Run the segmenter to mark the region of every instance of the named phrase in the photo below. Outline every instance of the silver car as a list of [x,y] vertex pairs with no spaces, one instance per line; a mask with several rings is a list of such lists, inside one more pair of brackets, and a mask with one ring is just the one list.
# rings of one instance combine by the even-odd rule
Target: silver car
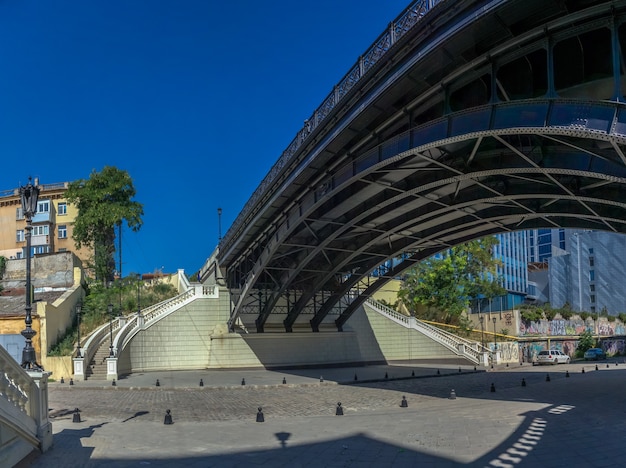
[[558,350],[545,350],[538,353],[537,358],[537,363],[541,365],[542,364],[555,364],[562,363],[569,364],[571,357]]

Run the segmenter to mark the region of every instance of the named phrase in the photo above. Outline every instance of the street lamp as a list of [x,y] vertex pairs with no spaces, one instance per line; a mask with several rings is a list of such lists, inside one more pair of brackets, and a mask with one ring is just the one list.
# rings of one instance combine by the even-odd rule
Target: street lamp
[[31,183],[31,178],[29,178],[29,183],[25,186],[20,187],[19,190],[23,214],[26,220],[25,234],[26,246],[26,256],[25,254],[26,268],[25,325],[26,327],[21,333],[26,341],[24,349],[23,349],[21,366],[25,369],[34,370],[42,370],[41,366],[36,363],[36,356],[35,351],[32,345],[32,339],[37,333],[32,329],[31,302],[31,251],[32,217],[36,212],[39,193],[39,188]]
[[218,217],[218,244],[221,243],[222,236],[221,223],[222,208],[218,207],[217,209]]
[[141,315],[140,296],[140,288],[141,276],[138,272],[138,274],[136,274],[137,282],[137,314],[140,315]]
[[81,346],[80,325],[81,313],[82,307],[80,303],[76,305],[76,311],[78,326],[78,339],[77,352],[77,356],[78,358],[82,358]]
[[479,316],[479,319],[481,327],[481,344],[484,350],[485,345],[484,338],[484,316]]
[[493,320],[494,330],[494,348],[496,352],[498,348],[497,346],[497,342],[496,327],[496,317],[493,317],[492,322]]
[[108,307],[108,311],[110,318],[110,352],[109,357],[112,358],[114,357],[113,346],[112,333],[112,329],[113,309],[113,305],[109,303]]

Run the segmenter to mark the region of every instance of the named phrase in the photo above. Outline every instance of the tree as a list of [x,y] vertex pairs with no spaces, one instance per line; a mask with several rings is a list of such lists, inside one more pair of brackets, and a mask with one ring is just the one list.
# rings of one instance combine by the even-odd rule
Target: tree
[[591,330],[586,330],[579,335],[579,340],[578,345],[576,350],[578,357],[582,357],[587,350],[594,347],[595,341],[592,334]]
[[96,279],[106,282],[112,280],[115,267],[113,255],[115,251],[115,224],[121,224],[124,219],[132,231],[137,232],[142,226],[143,205],[132,200],[136,193],[132,180],[127,171],[121,170],[111,166],[105,166],[100,173],[93,170],[88,180],[80,179],[69,184],[66,194],[68,202],[76,206],[78,211],[73,228],[73,238],[77,248],[84,246],[92,249],[93,255],[93,267],[95,271]]
[[[506,293],[505,289],[499,284],[496,271],[500,261],[493,258],[493,247],[499,242],[493,235],[482,239],[475,240],[448,250],[440,256],[430,258],[421,262],[406,275],[398,295],[408,309],[414,314],[419,304],[426,306],[430,309],[436,309],[436,319],[445,323],[457,323],[461,314],[469,305],[470,299],[481,297],[491,298]],[[431,311],[428,318],[434,318]]]

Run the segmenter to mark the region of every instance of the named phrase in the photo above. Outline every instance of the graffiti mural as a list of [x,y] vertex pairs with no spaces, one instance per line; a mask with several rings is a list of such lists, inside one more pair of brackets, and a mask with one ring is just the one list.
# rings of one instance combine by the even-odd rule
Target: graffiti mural
[[605,352],[608,356],[623,355],[626,351],[626,339],[609,339],[602,341],[600,346]]
[[594,334],[602,336],[621,336],[626,334],[626,328],[622,322],[610,322],[606,320],[598,320],[596,324],[591,318],[585,321],[581,319],[564,320],[566,319],[556,319],[554,320],[524,321],[520,320],[519,331],[520,329],[520,336],[577,336],[587,330]]

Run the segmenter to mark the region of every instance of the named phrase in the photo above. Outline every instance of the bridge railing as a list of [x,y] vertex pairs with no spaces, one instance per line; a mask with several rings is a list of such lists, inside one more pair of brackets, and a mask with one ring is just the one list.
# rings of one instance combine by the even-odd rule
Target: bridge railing
[[366,73],[380,61],[394,44],[417,24],[424,15],[438,4],[447,0],[418,0],[411,3],[389,26],[364,53],[314,112],[305,122],[303,127],[285,150],[247,202],[239,215],[235,220],[219,245],[227,246],[236,238],[245,221],[257,206],[262,197],[271,186],[276,178],[288,164],[307,138],[332,112],[340,102],[363,77]]

